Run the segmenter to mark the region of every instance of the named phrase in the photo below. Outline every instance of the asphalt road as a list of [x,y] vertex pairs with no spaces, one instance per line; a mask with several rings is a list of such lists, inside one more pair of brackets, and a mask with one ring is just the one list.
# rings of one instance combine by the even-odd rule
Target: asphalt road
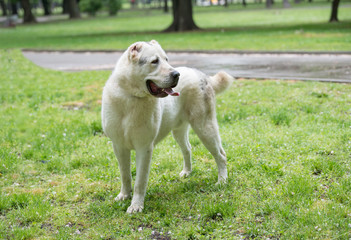
[[[235,77],[240,78],[279,79],[304,80],[351,83],[351,53],[345,53],[332,54],[324,53],[315,53],[311,54],[303,53],[222,53],[168,52],[169,61],[172,66],[186,66],[196,68],[208,74],[214,74],[220,70],[224,70]],[[67,71],[102,70],[112,70],[117,60],[121,56],[122,52],[45,52],[23,51],[23,55],[39,66],[56,70]]]

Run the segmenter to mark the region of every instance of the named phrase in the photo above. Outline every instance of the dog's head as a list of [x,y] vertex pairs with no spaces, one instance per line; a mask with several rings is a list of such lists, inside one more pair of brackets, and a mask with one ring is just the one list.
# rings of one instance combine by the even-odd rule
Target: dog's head
[[129,82],[134,88],[133,91],[139,91],[141,96],[145,94],[157,97],[176,96],[180,95],[172,89],[177,86],[180,74],[168,62],[168,58],[166,54],[159,44],[154,39],[150,42],[138,42],[131,45],[127,51],[129,62],[127,68],[129,68],[128,72],[130,75],[129,81],[133,81],[133,83]]

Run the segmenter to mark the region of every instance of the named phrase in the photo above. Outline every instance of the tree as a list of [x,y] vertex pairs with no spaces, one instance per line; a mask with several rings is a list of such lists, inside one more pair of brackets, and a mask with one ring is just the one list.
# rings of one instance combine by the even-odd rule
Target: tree
[[164,12],[167,13],[168,13],[168,0],[164,0]]
[[79,2],[79,6],[82,12],[86,12],[87,13],[91,16],[95,16],[98,11],[102,8],[102,1],[100,0],[82,0]]
[[340,21],[338,19],[338,9],[340,1],[341,0],[333,0],[332,2],[332,6],[330,19],[329,22],[336,22]]
[[273,0],[266,0],[266,8],[271,8],[273,4]]
[[291,6],[289,2],[287,1],[289,0],[283,0],[283,4],[284,8],[289,8]]
[[7,16],[7,7],[4,1],[5,0],[0,0],[0,3],[2,11],[3,16]]
[[68,7],[69,3],[69,0],[63,0],[62,3],[62,14],[66,14],[70,13],[68,12],[69,6]]
[[173,10],[173,21],[171,25],[165,30],[166,32],[175,31],[183,31],[199,29],[199,28],[195,23],[193,19],[192,5],[192,1],[190,0],[172,0]]
[[117,15],[118,11],[122,8],[122,1],[120,0],[108,0],[107,3],[107,5],[110,17],[111,16],[113,16]]
[[224,3],[224,7],[228,7],[228,0],[225,0]]
[[42,2],[44,10],[44,15],[46,16],[51,15],[51,11],[50,2],[52,1],[48,0],[42,0]]
[[23,18],[23,23],[33,23],[37,22],[36,19],[31,10],[31,5],[29,0],[21,0],[21,5],[24,11]]
[[10,3],[11,7],[11,14],[14,15],[18,15],[18,9],[17,2],[12,2]]
[[68,4],[67,5],[68,9],[67,9],[69,14],[69,18],[72,19],[80,18],[80,11],[78,5],[77,0],[68,0]]

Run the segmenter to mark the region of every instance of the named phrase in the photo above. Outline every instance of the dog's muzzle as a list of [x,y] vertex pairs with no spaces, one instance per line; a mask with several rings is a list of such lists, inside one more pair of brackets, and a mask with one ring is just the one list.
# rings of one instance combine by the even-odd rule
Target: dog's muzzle
[[170,73],[170,77],[172,81],[172,83],[169,87],[163,88],[162,88],[158,86],[151,80],[147,80],[146,84],[148,89],[151,94],[152,95],[156,97],[161,97],[159,98],[165,97],[169,95],[174,96],[179,96],[179,94],[178,92],[174,92],[172,88],[174,88],[177,86],[179,79],[180,73],[177,71],[173,71]]

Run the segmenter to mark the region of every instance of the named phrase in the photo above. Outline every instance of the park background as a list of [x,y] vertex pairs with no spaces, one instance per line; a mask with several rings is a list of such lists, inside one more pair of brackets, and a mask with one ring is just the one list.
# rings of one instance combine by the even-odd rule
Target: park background
[[[120,187],[118,166],[109,141],[102,132],[100,118],[102,88],[111,71],[62,72],[44,69],[34,64],[23,56],[21,49],[85,51],[123,50],[135,41],[156,39],[166,50],[236,51],[343,52],[347,55],[351,48],[351,1],[301,1],[247,2],[228,1],[228,6],[204,3],[191,5],[196,30],[174,29],[167,31],[175,19],[171,6],[179,1],[167,1],[169,9],[165,13],[165,1],[140,2],[136,7],[125,1],[89,1],[71,2],[71,12],[63,14],[63,1],[52,1],[51,13],[44,12],[43,2],[22,0],[20,5],[15,1],[0,1],[9,6],[4,17],[0,18],[0,168],[0,239],[349,239],[351,235],[351,152],[351,86],[347,84],[272,79],[237,79],[227,91],[217,97],[217,113],[223,145],[228,157],[229,180],[226,185],[216,186],[217,171],[211,156],[191,130],[190,137],[193,154],[193,172],[189,178],[183,179],[178,175],[182,168],[182,155],[173,138],[169,136],[155,148],[143,213],[132,215],[125,214],[130,202],[114,202]],[[338,3],[338,21],[330,22],[332,5]],[[13,14],[11,3],[17,5],[18,16]],[[114,6],[118,9],[115,15],[108,13]],[[92,5],[100,11],[92,12],[87,10]],[[134,154],[131,174],[135,175]],[[26,13],[20,6],[28,6]],[[21,22],[27,16],[28,23]]]

